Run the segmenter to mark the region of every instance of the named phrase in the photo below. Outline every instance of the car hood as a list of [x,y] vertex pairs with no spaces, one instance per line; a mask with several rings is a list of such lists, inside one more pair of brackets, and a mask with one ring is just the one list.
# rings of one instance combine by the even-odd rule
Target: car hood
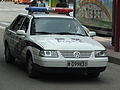
[[94,40],[90,37],[85,37],[73,35],[34,35],[36,36],[32,36],[30,37],[33,42],[37,44],[41,47],[46,50],[105,50],[105,48],[98,42]]

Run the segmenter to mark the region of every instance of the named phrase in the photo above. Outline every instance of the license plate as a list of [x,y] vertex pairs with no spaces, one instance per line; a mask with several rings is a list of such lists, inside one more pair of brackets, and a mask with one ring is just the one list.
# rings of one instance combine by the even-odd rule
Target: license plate
[[83,67],[84,68],[88,66],[88,62],[86,61],[67,61],[67,67],[74,67],[72,68],[77,67]]

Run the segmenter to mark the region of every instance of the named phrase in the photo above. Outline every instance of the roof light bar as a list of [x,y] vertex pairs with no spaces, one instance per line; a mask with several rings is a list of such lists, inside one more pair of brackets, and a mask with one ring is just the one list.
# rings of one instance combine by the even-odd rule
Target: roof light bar
[[55,12],[58,13],[68,13],[73,11],[73,9],[67,8],[55,8]]
[[47,10],[47,8],[45,7],[26,7],[25,9],[31,12],[46,12]]
[[55,8],[47,7],[49,8],[45,7],[26,7],[25,9],[31,12],[48,12],[46,11],[50,12],[61,13],[68,13],[73,11],[73,9],[67,8]]

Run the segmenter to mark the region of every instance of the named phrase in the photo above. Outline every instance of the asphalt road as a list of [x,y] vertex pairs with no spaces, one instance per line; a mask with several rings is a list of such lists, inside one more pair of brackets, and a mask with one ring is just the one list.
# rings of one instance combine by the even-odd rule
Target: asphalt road
[[[32,79],[28,77],[23,63],[22,63],[17,60],[15,64],[6,64],[4,60],[4,55],[3,38],[4,28],[0,28],[0,90],[120,90],[120,76],[119,78],[120,72],[120,65],[112,64],[113,63],[108,63],[108,66],[105,72],[101,73],[99,78],[97,79],[91,79],[84,77],[86,76],[79,75],[75,75],[71,74],[67,75],[63,74],[57,75],[59,74],[47,74],[43,75],[39,73],[37,78]],[[21,9],[26,6],[24,5],[15,5],[12,3],[1,3],[0,1],[0,8],[4,8],[2,9],[0,9],[0,17],[3,17],[1,18],[0,19],[0,23],[9,22],[11,22],[19,12],[25,12],[25,11]],[[15,10],[18,9],[19,9],[19,11]],[[7,11],[5,10],[9,10],[9,12]],[[16,6],[16,9],[13,9],[15,8]]]
[[16,4],[15,4],[11,2],[0,2],[0,22],[4,22],[2,21],[6,22],[9,22],[13,21],[14,18],[20,13],[27,13],[27,11],[25,11],[25,7],[28,7],[28,5],[22,5],[18,4],[20,5]]

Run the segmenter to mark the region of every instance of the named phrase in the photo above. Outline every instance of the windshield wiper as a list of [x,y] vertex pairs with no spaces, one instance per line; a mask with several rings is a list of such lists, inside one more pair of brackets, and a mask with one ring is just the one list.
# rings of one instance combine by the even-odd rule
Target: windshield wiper
[[86,35],[73,33],[65,32],[57,32],[59,33],[54,33],[56,34],[67,35],[75,35],[86,36]]
[[34,33],[43,34],[52,34],[54,33],[46,32],[36,32]]

